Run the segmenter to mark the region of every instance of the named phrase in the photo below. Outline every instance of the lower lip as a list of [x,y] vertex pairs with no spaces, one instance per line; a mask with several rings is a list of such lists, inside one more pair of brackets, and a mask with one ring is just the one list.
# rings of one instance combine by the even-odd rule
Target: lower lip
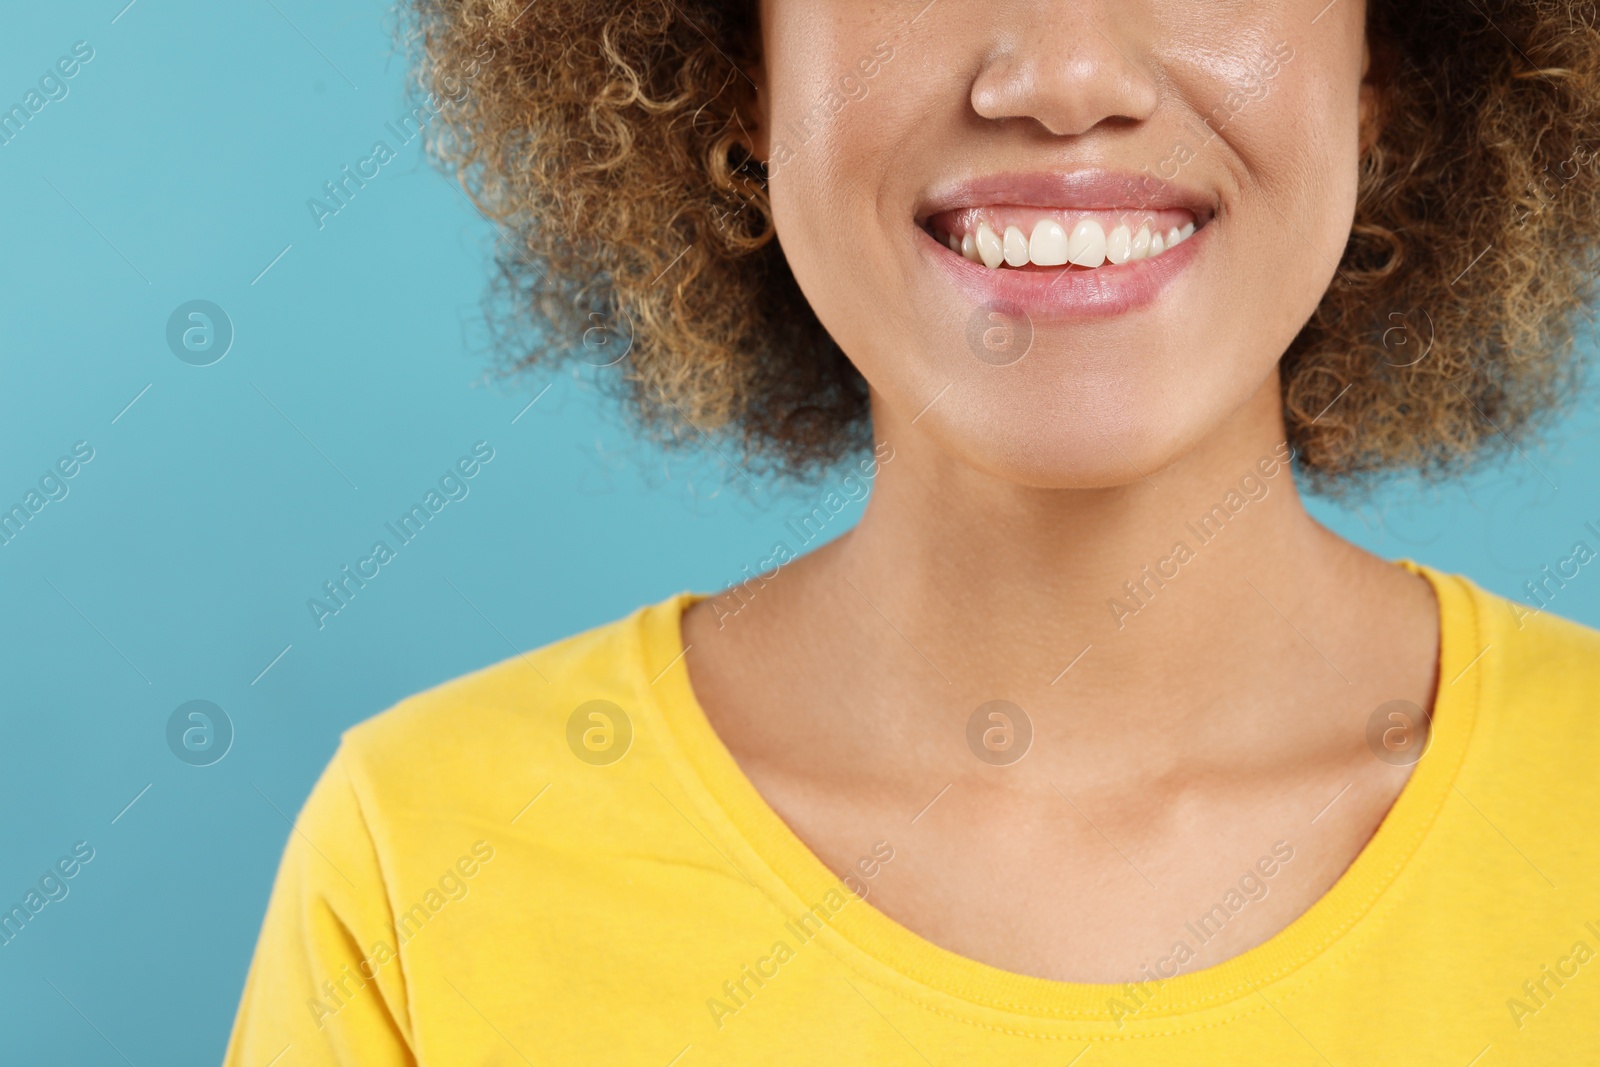
[[1210,223],[1176,246],[1153,258],[1085,270],[1035,270],[991,269],[954,252],[920,227],[919,252],[937,264],[960,289],[980,305],[998,304],[1018,308],[1037,321],[1085,321],[1116,317],[1151,305],[1194,261],[1211,230]]

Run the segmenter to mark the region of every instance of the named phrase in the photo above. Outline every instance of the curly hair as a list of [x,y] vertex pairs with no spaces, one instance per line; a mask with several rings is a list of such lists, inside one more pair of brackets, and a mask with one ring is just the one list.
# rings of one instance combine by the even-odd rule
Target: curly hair
[[[856,452],[870,437],[867,384],[808,307],[775,239],[762,165],[750,156],[735,85],[756,44],[753,4],[745,0],[541,0],[533,17],[522,0],[412,0],[418,85],[441,101],[429,147],[502,231],[499,313],[508,374],[594,346],[597,324],[628,337],[627,365],[617,377],[642,429],[664,442],[713,434],[736,441],[749,461],[803,478]],[[1333,283],[1279,365],[1288,438],[1313,488],[1336,492],[1384,470],[1451,473],[1530,434],[1575,391],[1582,365],[1575,341],[1594,297],[1600,239],[1600,46],[1595,4],[1557,0],[1371,0],[1368,17],[1382,99],[1382,129],[1363,154],[1354,226]]]

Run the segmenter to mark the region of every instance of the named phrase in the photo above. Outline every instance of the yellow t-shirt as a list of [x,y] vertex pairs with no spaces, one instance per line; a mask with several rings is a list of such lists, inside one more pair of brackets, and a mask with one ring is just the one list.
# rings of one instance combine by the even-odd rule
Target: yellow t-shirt
[[1011,974],[936,947],[870,904],[871,880],[892,857],[894,841],[878,842],[843,879],[827,869],[760,797],[709,725],[690,691],[680,634],[685,595],[426,692],[349,731],[290,834],[226,1057],[228,1065],[699,1065],[1242,1064],[1434,1065],[1600,1064],[1600,634],[1548,615],[1533,616],[1463,580],[1424,570],[1442,602],[1441,676],[1430,747],[1369,844],[1323,898],[1266,943],[1213,967],[1131,986],[1064,983]]

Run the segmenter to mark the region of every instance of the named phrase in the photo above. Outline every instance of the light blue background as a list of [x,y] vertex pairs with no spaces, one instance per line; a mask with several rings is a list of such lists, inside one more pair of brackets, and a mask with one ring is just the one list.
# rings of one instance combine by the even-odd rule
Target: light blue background
[[[485,387],[480,301],[489,272],[491,229],[411,145],[319,232],[305,204],[408,109],[392,11],[370,2],[325,7],[310,0],[195,2],[102,0],[13,6],[0,39],[0,104],[10,106],[79,39],[96,55],[0,154],[0,191],[6,206],[0,284],[4,382],[0,392],[0,506],[16,502],[75,441],[88,440],[96,456],[0,555],[0,648],[4,648],[1,905],[9,909],[75,841],[89,840],[97,855],[0,955],[0,1058],[17,1063],[170,1065],[219,1061],[287,826],[345,727],[426,686],[625,613],[679,589],[720,587],[765,555],[809,493],[744,487],[714,455],[667,458],[632,445],[621,418],[595,393],[592,372],[536,375],[522,390]],[[1522,459],[1445,492],[1399,487],[1355,514],[1316,508],[1337,530],[1378,551],[1464,572],[1508,596],[1600,522],[1600,421],[1583,412]],[[479,439],[493,444],[495,460],[320,633],[304,604]],[[209,368],[180,363],[164,343],[168,314],[196,297],[220,303],[238,331],[230,354]],[[168,715],[191,698],[221,704],[238,732],[226,759],[202,769],[178,761],[164,740]],[[1600,626],[1600,567],[1589,568],[1559,597],[1558,612]]]

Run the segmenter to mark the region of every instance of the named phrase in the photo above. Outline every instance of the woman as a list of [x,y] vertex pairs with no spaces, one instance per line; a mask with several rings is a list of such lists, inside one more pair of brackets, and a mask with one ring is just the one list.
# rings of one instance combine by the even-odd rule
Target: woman
[[1593,4],[1320,0],[1037,3],[676,0],[421,3],[425,82],[445,96],[437,149],[513,238],[504,278],[540,328],[524,363],[625,336],[605,357],[648,429],[715,445],[742,485],[752,464],[815,477],[818,503],[795,540],[820,540],[843,497],[873,494],[858,528],[808,553],[782,543],[719,596],[682,596],[415,697],[348,733],[290,839],[229,1049],[229,1063],[1023,1064],[1600,1062],[1600,979],[1583,976],[1600,945],[1597,731],[1600,636],[1424,567],[1375,559],[1312,521],[1295,481],[1338,492],[1395,469],[1445,475],[1525,434],[1574,383],[1573,320],[1592,297],[1600,197],[1589,127],[1600,98],[1600,41]]

